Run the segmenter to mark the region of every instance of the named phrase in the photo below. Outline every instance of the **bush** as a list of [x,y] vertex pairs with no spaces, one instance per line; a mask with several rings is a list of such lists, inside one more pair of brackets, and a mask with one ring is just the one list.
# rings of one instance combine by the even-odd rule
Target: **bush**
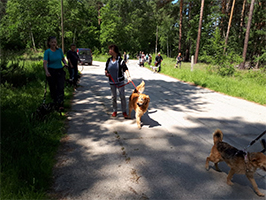
[[[60,116],[58,112],[53,112],[41,122],[32,118],[32,114],[41,104],[43,99],[45,80],[45,74],[42,65],[42,61],[22,61],[25,63],[17,62],[9,62],[8,66],[6,61],[1,68],[7,70],[0,74],[4,79],[0,86],[1,110],[1,191],[1,199],[48,199],[45,192],[50,187],[52,175],[52,169],[55,161],[54,156],[60,143],[60,140],[64,133],[64,123],[65,117]],[[73,92],[73,88],[65,88],[65,100],[69,101]],[[49,94],[46,102],[50,101]]]

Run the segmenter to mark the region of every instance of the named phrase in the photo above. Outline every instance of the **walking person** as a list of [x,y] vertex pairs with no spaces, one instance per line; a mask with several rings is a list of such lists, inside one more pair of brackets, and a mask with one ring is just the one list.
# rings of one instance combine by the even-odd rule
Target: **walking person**
[[152,59],[151,53],[150,55],[149,53],[148,64],[151,65]]
[[129,61],[129,54],[127,52],[127,64]]
[[157,70],[158,74],[161,70],[161,63],[163,60],[162,56],[161,56],[160,52],[159,52],[155,59],[155,66],[158,67],[158,72]]
[[141,66],[141,60],[142,52],[140,51],[138,55],[139,62],[139,66]]
[[119,91],[119,95],[120,97],[122,110],[124,118],[128,118],[128,116],[126,110],[126,106],[125,91],[124,87],[118,87],[123,85],[125,77],[124,78],[124,73],[126,73],[128,82],[131,82],[131,78],[129,73],[128,68],[124,61],[122,59],[117,46],[115,45],[110,45],[109,48],[109,54],[112,56],[106,61],[105,74],[108,78],[109,76],[109,82],[111,90],[112,100],[113,110],[112,117],[116,117],[117,115],[117,90]]
[[124,52],[123,57],[125,63],[127,63],[127,56],[126,52]]
[[177,64],[176,62],[175,68],[178,68],[178,64],[180,67],[181,70],[181,62],[182,60],[181,53],[179,53],[176,59],[177,60]]
[[65,67],[67,67],[67,65],[62,49],[58,48],[57,46],[57,42],[56,37],[49,37],[47,41],[47,43],[48,49],[44,52],[43,65],[46,75],[50,91],[51,97],[56,107],[60,112],[65,110],[64,109],[64,90],[65,72],[63,69],[62,63],[63,61]]
[[144,67],[145,57],[144,51],[143,53],[142,51],[141,58],[141,66]]
[[70,49],[71,48],[67,53],[67,57],[69,66],[68,68],[70,76],[70,81],[72,81],[75,86],[77,84],[78,76],[78,60],[81,64],[82,63],[76,51],[74,50],[76,50],[76,46],[75,44],[71,44],[71,45]]

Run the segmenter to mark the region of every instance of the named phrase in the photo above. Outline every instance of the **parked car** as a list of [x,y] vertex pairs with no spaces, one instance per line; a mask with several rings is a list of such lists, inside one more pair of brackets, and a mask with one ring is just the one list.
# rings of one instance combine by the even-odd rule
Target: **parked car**
[[91,49],[87,48],[77,48],[77,53],[79,56],[79,57],[83,64],[93,65],[92,64],[93,59],[92,57],[92,53]]

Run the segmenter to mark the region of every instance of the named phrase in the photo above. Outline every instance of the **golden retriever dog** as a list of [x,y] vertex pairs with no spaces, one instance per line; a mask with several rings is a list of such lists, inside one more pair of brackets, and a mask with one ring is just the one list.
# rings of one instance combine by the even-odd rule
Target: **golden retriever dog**
[[251,183],[257,195],[262,196],[266,196],[260,192],[254,178],[254,174],[257,168],[259,168],[266,171],[266,156],[261,152],[257,152],[247,153],[232,146],[227,143],[223,142],[223,134],[221,130],[216,130],[213,134],[213,138],[214,144],[211,150],[209,157],[207,157],[205,167],[208,171],[209,167],[209,161],[214,162],[216,170],[220,171],[218,167],[218,162],[225,161],[230,168],[231,168],[228,174],[227,179],[227,185],[234,185],[231,181],[234,174],[245,174]]
[[135,115],[137,124],[139,129],[141,129],[141,118],[148,109],[150,99],[148,95],[143,94],[145,87],[145,83],[143,80],[140,85],[138,85],[129,98],[129,118],[131,118],[131,113],[134,108],[135,112]]

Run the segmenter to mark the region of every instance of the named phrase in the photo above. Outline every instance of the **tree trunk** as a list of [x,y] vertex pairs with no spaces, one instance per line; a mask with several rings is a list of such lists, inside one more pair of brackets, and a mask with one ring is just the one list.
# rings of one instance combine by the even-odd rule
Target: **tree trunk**
[[239,34],[239,38],[241,38],[241,35],[243,30],[243,26],[244,18],[245,8],[246,0],[244,0],[243,3],[242,11],[241,14],[240,29]]
[[155,50],[155,54],[157,54],[157,48],[158,34],[158,26],[157,24],[156,31],[156,39]]
[[64,54],[64,25],[63,21],[64,23],[63,16],[63,0],[61,0],[61,27],[62,31],[61,29],[62,33],[61,32],[62,36],[62,50]]
[[169,58],[169,50],[168,37],[168,33],[167,35],[167,55]]
[[228,25],[227,34],[226,33],[225,43],[224,52],[223,53],[225,54],[227,44],[230,30],[232,18],[233,16],[234,7],[235,3],[235,0],[234,0],[232,5],[230,17]]
[[183,13],[182,15],[183,5],[183,0],[180,0],[180,16],[179,31],[179,43],[178,52],[181,52],[181,46],[182,32],[182,21]]
[[231,0],[229,0],[226,5],[226,13],[229,13],[230,6]]
[[73,43],[75,43],[76,32],[76,28],[75,27],[73,39]]
[[101,15],[100,10],[103,6],[103,3],[99,1],[97,3],[98,19],[98,23],[99,27],[101,24],[100,13]]
[[[189,62],[190,52],[191,45],[191,41],[190,38],[186,46],[185,59],[184,61],[187,62]],[[191,14],[192,2],[189,2],[189,10],[187,11],[188,13],[188,29],[192,28],[191,27],[190,22],[191,18]]]
[[224,16],[221,17],[220,30],[220,31],[225,38],[224,25],[225,27],[224,20],[225,22],[226,8],[226,0],[222,0],[222,15]]
[[243,52],[243,61],[241,65],[240,64],[240,69],[244,69],[245,67],[245,65],[247,50],[248,45],[250,30],[252,18],[253,13],[254,5],[255,0],[252,0],[251,3],[249,13],[248,23],[247,25],[245,38]]
[[200,19],[199,22],[198,34],[197,39],[196,49],[195,56],[195,62],[194,62],[196,65],[198,58],[199,49],[200,43],[201,32],[202,24],[203,13],[204,5],[204,0],[202,0],[201,3]]

